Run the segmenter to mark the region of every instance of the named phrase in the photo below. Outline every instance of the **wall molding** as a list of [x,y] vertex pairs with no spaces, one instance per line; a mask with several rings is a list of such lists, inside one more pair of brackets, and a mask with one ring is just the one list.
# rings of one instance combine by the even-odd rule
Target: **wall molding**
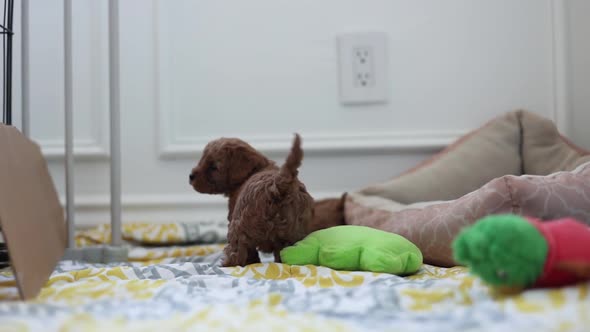
[[[227,212],[227,202],[220,196],[213,196],[187,193],[188,194],[128,194],[122,196],[122,222],[147,222],[151,223],[184,222],[194,223],[204,220],[225,220]],[[103,224],[110,224],[110,195],[77,195],[74,202],[75,220],[75,227],[83,229]],[[65,197],[61,196],[59,200],[65,209]]]
[[[306,153],[343,153],[352,154],[372,151],[427,152],[435,152],[445,147],[475,127],[468,130],[415,131],[397,132],[393,131],[318,134],[301,132]],[[168,40],[166,36],[170,34],[166,6],[162,0],[154,0],[154,42],[156,90],[154,94],[156,108],[158,153],[161,159],[192,158],[201,153],[208,142],[218,137],[197,135],[181,137],[176,135],[172,127],[171,114],[170,84],[167,84],[171,65],[169,59],[170,45],[166,44]],[[552,111],[550,116],[562,133],[567,136],[570,132],[571,123],[568,99],[566,8],[566,0],[550,0],[551,35],[552,55]],[[263,153],[285,153],[289,149],[292,137],[288,135],[239,135]]]
[[[227,220],[227,198],[219,195],[207,195],[196,193],[187,193],[185,194],[129,194],[122,197],[123,222],[133,222],[140,221],[153,223],[176,222],[174,221],[193,223],[206,220]],[[110,217],[110,197],[106,195],[78,195],[75,200],[76,228],[86,228],[109,223]],[[341,192],[316,192],[311,195],[316,199],[328,198],[341,196]],[[61,196],[60,201],[64,207],[65,197]]]
[[[129,208],[142,208],[170,206],[181,207],[220,206],[224,206],[227,202],[224,197],[216,195],[205,195],[197,193],[189,194],[127,194],[122,197],[122,206]],[[110,195],[80,195],[76,197],[75,203],[76,207],[81,209],[100,208],[109,208],[110,204]],[[65,197],[60,197],[60,203],[65,204]]]
[[[90,113],[90,138],[86,139],[74,138],[74,155],[76,159],[103,159],[109,157],[108,100],[108,74],[105,70],[108,60],[106,56],[106,41],[104,33],[107,25],[106,18],[106,3],[96,2],[88,2],[88,6],[74,6],[75,10],[85,12],[90,19],[80,21],[87,25],[89,34],[86,39],[91,40],[92,49],[87,52],[88,59],[88,66],[80,71],[88,73],[88,77],[82,77],[83,80],[89,79],[91,101],[88,104],[88,108],[82,109],[78,106],[76,112],[86,111]],[[30,118],[30,109],[29,74],[31,70],[30,56],[28,52],[30,40],[30,24],[28,13],[22,13],[23,6],[15,6],[15,22],[23,33],[15,35],[15,62],[14,66],[15,96],[15,125],[38,144],[44,157],[49,160],[59,160],[65,158],[65,139],[61,137],[37,139],[30,131],[30,121],[36,121]],[[26,116],[27,127],[22,121]],[[82,100],[87,96],[81,96]],[[25,16],[25,21],[21,20]]]
[[[131,194],[123,195],[122,200],[122,206],[129,208],[188,207],[221,207],[225,208],[227,204],[227,198],[220,195],[209,195],[189,192],[185,194]],[[76,207],[81,209],[94,208],[110,208],[110,195],[104,195],[77,195],[75,202]],[[339,196],[341,192],[322,191],[310,193],[316,199],[320,199]],[[60,196],[59,200],[63,206],[65,203],[65,197]]]
[[[105,159],[109,157],[109,153],[108,142],[96,139],[85,140],[75,139],[73,151],[75,158],[84,159]],[[45,139],[37,140],[33,139],[38,143],[45,158],[49,160],[59,160],[65,158],[65,151],[64,140],[58,139]]]
[[[162,0],[154,0],[153,26],[155,63],[155,81],[156,87],[154,98],[156,113],[158,153],[161,159],[192,158],[201,153],[208,142],[218,137],[208,136],[199,136],[177,137],[171,127],[171,103],[169,79],[170,67],[169,59],[170,45],[166,44],[169,39],[165,37],[170,34],[166,12],[167,7]],[[370,151],[434,152],[443,148],[468,131],[464,130],[420,131],[397,132],[392,131],[319,134],[320,133],[301,133],[306,153],[356,153]],[[240,137],[264,153],[284,153],[290,149],[292,139],[292,135],[270,135],[240,135]]]
[[[395,132],[361,132],[346,134],[311,134],[302,133],[303,145],[306,153],[357,153],[365,151],[388,151],[411,152],[435,152],[445,147],[468,131],[461,131]],[[208,136],[194,136],[174,139],[161,142],[160,157],[166,159],[184,157],[193,157],[202,152],[206,144],[216,137]],[[290,149],[293,137],[289,135],[268,135],[264,136],[243,136],[242,138],[264,153],[284,153]]]
[[[451,131],[423,131],[397,132],[391,131],[320,134],[316,133],[301,133],[306,153],[355,153],[367,151],[390,151],[433,152],[442,149],[466,132],[457,130]],[[208,142],[218,137],[208,136],[196,136],[180,137],[175,134],[171,127],[171,103],[169,79],[167,76],[170,71],[169,55],[170,45],[166,44],[168,40],[166,36],[170,33],[167,22],[166,7],[161,0],[154,0],[154,48],[156,70],[155,75],[156,90],[154,94],[154,98],[156,112],[158,152],[161,159],[192,158],[201,153]],[[290,149],[292,139],[292,135],[239,135],[245,140],[264,153],[284,153]]]

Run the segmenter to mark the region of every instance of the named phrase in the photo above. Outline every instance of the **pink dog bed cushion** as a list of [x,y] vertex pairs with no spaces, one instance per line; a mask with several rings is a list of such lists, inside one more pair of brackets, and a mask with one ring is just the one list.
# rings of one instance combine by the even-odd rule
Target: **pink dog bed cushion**
[[345,203],[345,219],[347,224],[369,226],[399,234],[413,242],[421,249],[426,263],[444,266],[456,265],[452,258],[451,243],[462,227],[469,225],[484,216],[497,213],[515,213],[546,219],[565,217],[575,217],[590,224],[590,153],[577,147],[562,137],[552,122],[533,113],[522,111],[516,111],[500,116],[479,129],[468,134],[449,147],[417,167],[394,179],[349,194]]

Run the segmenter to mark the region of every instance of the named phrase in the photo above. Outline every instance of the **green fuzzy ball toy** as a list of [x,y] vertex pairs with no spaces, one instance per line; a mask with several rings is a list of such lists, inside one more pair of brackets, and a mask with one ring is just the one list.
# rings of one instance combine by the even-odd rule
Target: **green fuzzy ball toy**
[[475,274],[481,277],[484,281],[493,286],[526,287],[532,285],[543,272],[543,266],[547,256],[548,248],[547,242],[542,234],[531,223],[525,222],[523,218],[515,215],[496,215],[483,218],[473,225],[464,229],[455,239],[452,245],[455,259],[458,263],[465,265]]

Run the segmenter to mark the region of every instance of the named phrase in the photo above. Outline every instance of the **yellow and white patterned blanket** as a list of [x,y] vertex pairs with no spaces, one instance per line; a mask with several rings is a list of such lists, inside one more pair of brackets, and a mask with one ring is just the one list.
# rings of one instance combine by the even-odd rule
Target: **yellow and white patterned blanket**
[[[426,265],[415,275],[404,278],[392,275],[361,272],[344,272],[316,266],[292,266],[267,262],[272,258],[263,255],[265,263],[233,268],[219,268],[222,245],[200,245],[179,247],[130,247],[130,263],[105,265],[68,261],[61,262],[36,300],[24,303],[10,300],[17,296],[12,275],[7,270],[0,273],[0,331],[251,331],[508,331],[586,331],[590,329],[590,282],[565,288],[545,290],[538,289],[511,296],[496,294],[461,267],[442,268]],[[105,241],[107,228],[81,233],[78,237],[79,243]]]

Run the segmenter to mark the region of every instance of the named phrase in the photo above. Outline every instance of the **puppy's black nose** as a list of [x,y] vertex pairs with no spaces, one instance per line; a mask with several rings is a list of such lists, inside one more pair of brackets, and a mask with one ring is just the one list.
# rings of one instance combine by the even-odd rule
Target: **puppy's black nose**
[[195,179],[195,175],[191,173],[189,176],[189,182],[191,182]]

